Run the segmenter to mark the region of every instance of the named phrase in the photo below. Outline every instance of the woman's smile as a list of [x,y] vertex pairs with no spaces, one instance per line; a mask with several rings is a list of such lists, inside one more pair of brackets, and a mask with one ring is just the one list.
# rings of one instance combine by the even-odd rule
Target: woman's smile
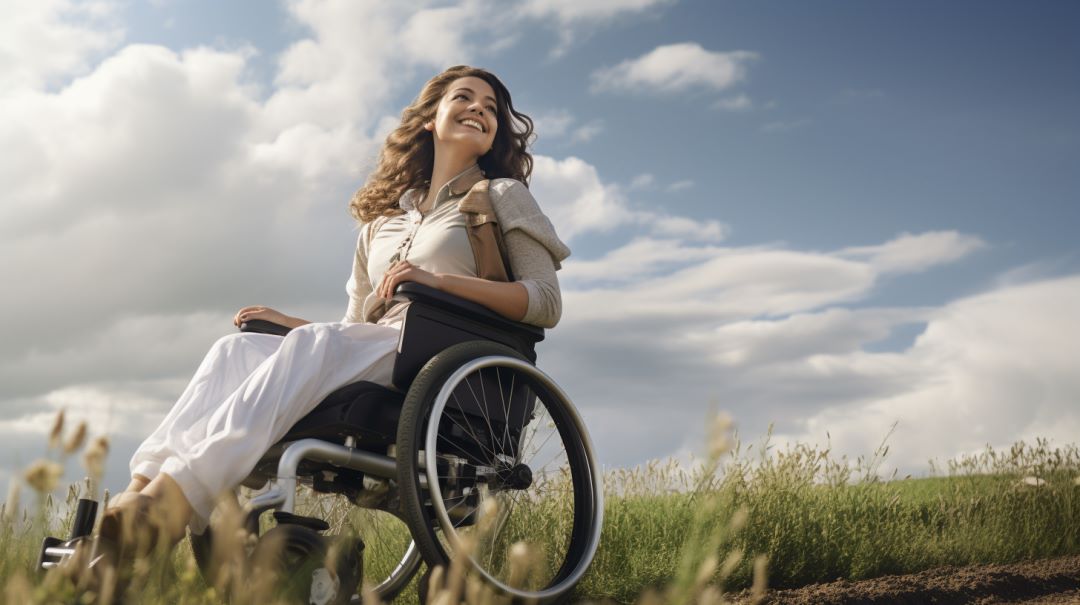
[[486,133],[486,129],[482,123],[475,118],[469,117],[463,119],[458,122],[466,127],[478,130],[482,133]]

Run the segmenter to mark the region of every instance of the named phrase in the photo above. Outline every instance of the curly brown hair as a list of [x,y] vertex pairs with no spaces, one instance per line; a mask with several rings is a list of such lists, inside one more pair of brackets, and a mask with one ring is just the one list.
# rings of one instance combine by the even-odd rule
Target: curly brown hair
[[424,123],[435,119],[437,108],[449,84],[459,78],[473,76],[485,80],[494,90],[497,105],[496,118],[498,126],[492,148],[477,160],[488,179],[513,178],[528,186],[534,161],[527,149],[532,140],[533,122],[530,117],[513,109],[510,92],[495,75],[484,69],[459,64],[449,68],[429,80],[414,101],[403,110],[401,123],[387,137],[378,158],[378,166],[350,201],[350,212],[358,221],[367,222],[381,215],[391,216],[404,213],[397,204],[400,197],[407,189],[428,187],[434,165],[434,134],[423,127]]

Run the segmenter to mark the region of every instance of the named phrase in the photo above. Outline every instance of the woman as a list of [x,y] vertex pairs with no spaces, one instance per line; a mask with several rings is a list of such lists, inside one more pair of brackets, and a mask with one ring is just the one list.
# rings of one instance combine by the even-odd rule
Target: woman
[[[244,307],[234,316],[235,325],[259,318],[293,328],[287,336],[241,333],[221,338],[211,349],[182,396],[154,433],[141,445],[131,460],[132,482],[105,513],[100,533],[106,543],[121,544],[123,522],[153,516],[173,543],[183,536],[186,525],[201,533],[219,495],[241,483],[263,453],[331,391],[360,379],[388,385],[405,303],[392,297],[398,283],[415,281],[487,306],[507,318],[549,328],[558,322],[562,305],[555,271],[568,253],[526,187],[533,161],[526,148],[532,133],[532,119],[514,110],[508,90],[491,72],[466,66],[454,66],[428,81],[415,101],[404,110],[401,124],[386,138],[377,169],[350,202],[351,213],[362,223],[351,277],[348,282],[349,305],[342,323],[312,323],[263,306]],[[477,277],[477,263],[458,202],[486,178],[488,196],[495,209],[514,281],[497,281]]]

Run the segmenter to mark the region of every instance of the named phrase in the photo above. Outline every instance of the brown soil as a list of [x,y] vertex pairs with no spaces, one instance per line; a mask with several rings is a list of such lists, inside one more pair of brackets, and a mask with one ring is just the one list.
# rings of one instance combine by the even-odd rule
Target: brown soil
[[[838,581],[795,589],[769,591],[762,604],[777,605],[900,605],[946,604],[983,605],[1049,605],[1080,604],[1080,555],[1013,564],[938,568],[910,575],[890,576],[860,581]],[[750,603],[749,595],[743,593],[736,603]]]

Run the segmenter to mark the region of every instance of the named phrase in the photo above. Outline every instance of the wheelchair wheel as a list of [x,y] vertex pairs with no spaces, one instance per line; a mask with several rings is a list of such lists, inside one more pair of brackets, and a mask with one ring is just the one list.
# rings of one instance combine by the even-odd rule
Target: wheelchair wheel
[[253,594],[262,595],[287,603],[326,605],[344,605],[350,603],[360,581],[363,545],[351,539],[342,537],[335,557],[328,557],[331,538],[324,537],[314,530],[299,525],[285,524],[272,528],[260,538],[251,555]]
[[603,513],[602,485],[584,424],[567,396],[551,379],[510,348],[490,341],[471,341],[451,347],[431,358],[411,385],[402,410],[397,437],[399,479],[404,513],[419,549],[428,565],[445,565],[454,556],[466,556],[469,566],[498,590],[520,600],[550,602],[565,597],[589,567],[598,545]]

